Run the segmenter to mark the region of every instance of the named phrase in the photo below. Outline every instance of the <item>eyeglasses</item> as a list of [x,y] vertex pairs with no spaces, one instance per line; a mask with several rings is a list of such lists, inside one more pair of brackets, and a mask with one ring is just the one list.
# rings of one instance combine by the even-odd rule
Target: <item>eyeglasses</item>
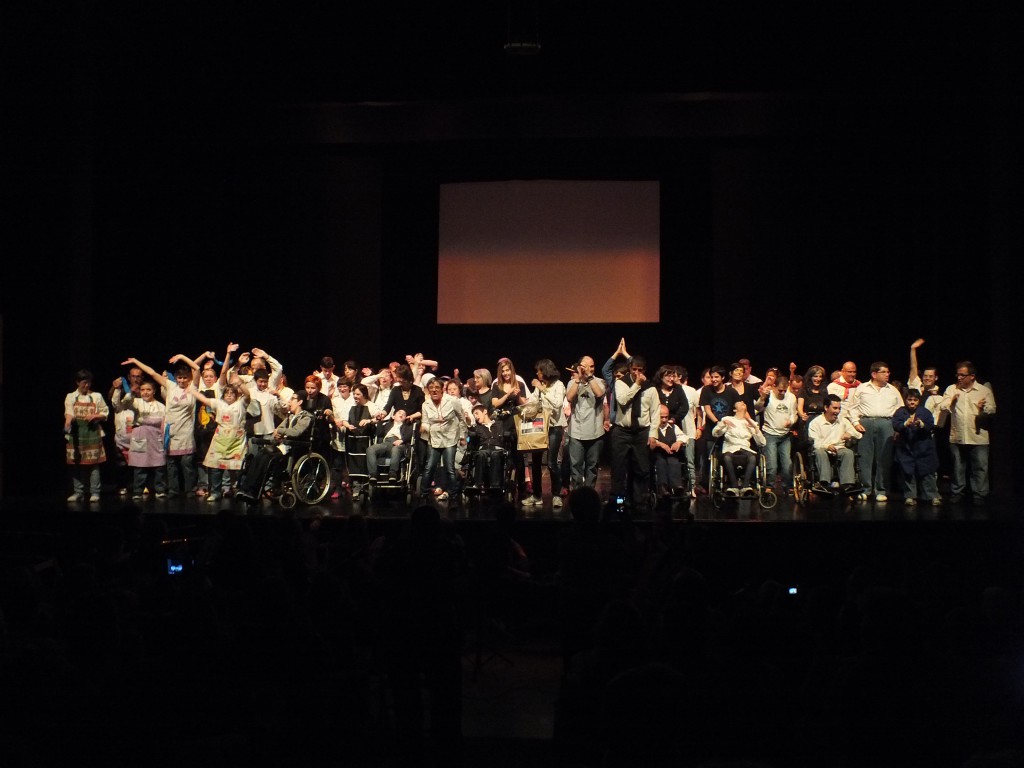
[[974,374],[968,373],[959,373],[959,371],[956,375],[957,378],[966,378],[971,376]]

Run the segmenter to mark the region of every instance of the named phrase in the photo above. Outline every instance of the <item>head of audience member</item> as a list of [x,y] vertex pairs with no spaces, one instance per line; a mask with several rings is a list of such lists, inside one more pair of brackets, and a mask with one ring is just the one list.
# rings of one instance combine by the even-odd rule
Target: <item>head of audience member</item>
[[789,384],[789,391],[795,395],[799,394],[803,387],[804,379],[802,375],[794,373],[790,379]]
[[737,418],[742,421],[746,420],[749,417],[747,404],[742,400],[737,400],[734,404],[734,413]]
[[659,416],[660,426],[664,427],[668,426],[670,413],[668,406],[664,404],[659,405]]
[[256,370],[253,374],[253,379],[258,390],[258,391],[262,392],[267,390],[269,383],[269,371],[264,367]]
[[855,363],[851,361],[847,361],[841,367],[840,372],[842,380],[849,384],[853,384],[857,379],[857,367]]
[[629,372],[629,363],[623,360],[615,364],[613,372],[613,376],[615,380],[627,379]]
[[296,414],[302,410],[302,402],[297,394],[289,388],[285,388],[279,395],[288,411],[292,414]]
[[834,382],[838,381],[842,378],[842,374],[841,370],[837,369],[830,374],[830,382]]
[[752,369],[752,365],[750,360],[746,358],[740,358],[737,362],[743,369],[743,376],[744,380],[750,376]]
[[580,380],[588,379],[593,377],[595,369],[595,363],[592,357],[583,354],[579,359],[575,366],[575,371]]
[[320,362],[320,370],[323,375],[323,378],[330,380],[334,375],[335,363],[332,357],[328,356],[323,356]]
[[774,367],[770,367],[766,373],[764,381],[765,384],[770,387],[774,385],[774,381],[778,378],[780,372],[778,368]]
[[249,364],[254,376],[259,370],[269,371],[268,366],[265,359],[254,354],[251,355]]
[[711,368],[705,368],[701,374],[701,387],[713,386],[711,374]]
[[976,378],[976,367],[971,361],[959,361],[956,366],[957,387],[962,390],[969,390],[975,382]]
[[278,391],[278,396],[281,406],[290,411],[290,401],[294,395],[298,401],[298,398],[294,390],[289,387],[285,386]]
[[492,378],[488,369],[478,368],[473,371],[473,379],[475,386],[476,393],[483,393],[490,389],[492,384]]
[[729,372],[722,366],[713,366],[710,370],[710,385],[714,390],[719,392],[723,391],[726,383],[726,378]]
[[426,386],[426,391],[432,402],[436,404],[440,403],[444,395],[444,389],[440,380],[436,378],[430,380]]
[[348,399],[352,393],[352,389],[351,385],[347,380],[339,378],[336,393],[343,400]]
[[393,414],[393,419],[395,423],[400,424],[404,423],[407,418],[407,412],[403,409],[396,409]]
[[842,402],[841,398],[837,395],[829,393],[825,398],[824,403],[825,407],[823,413],[823,417],[830,423],[835,423],[841,411]]
[[304,389],[306,393],[306,399],[312,399],[320,392],[322,384],[319,377],[315,375],[311,375],[306,377],[304,384]]
[[222,399],[228,404],[232,404],[238,399],[240,392],[238,385],[233,383],[225,384],[222,395]]
[[787,376],[781,376],[776,378],[772,385],[775,396],[779,399],[783,399],[789,389],[789,381]]
[[368,388],[364,385],[360,383],[351,388],[352,395],[357,405],[365,405],[369,400],[369,395]]
[[552,360],[545,358],[538,360],[535,364],[535,371],[538,380],[549,386],[553,384],[560,379],[557,367]]
[[446,392],[453,397],[460,398],[463,396],[463,386],[461,381],[457,377],[453,377],[446,382],[445,387]]
[[803,379],[805,390],[812,392],[818,392],[826,385],[825,380],[825,369],[819,365],[813,365],[807,369]]
[[871,380],[874,385],[878,387],[883,387],[887,385],[889,381],[890,371],[888,364],[882,361],[876,361],[871,363],[870,369]]
[[678,365],[672,365],[676,375],[676,382],[681,385],[686,385],[688,382],[688,370],[684,366]]
[[389,389],[392,385],[394,381],[394,376],[390,368],[382,368],[378,373],[377,383],[379,389]]
[[485,426],[490,426],[491,421],[488,409],[484,404],[480,403],[473,406],[472,409],[472,414],[476,422]]
[[153,402],[155,398],[155,386],[153,382],[149,381],[144,381],[139,387],[141,399],[145,402]]

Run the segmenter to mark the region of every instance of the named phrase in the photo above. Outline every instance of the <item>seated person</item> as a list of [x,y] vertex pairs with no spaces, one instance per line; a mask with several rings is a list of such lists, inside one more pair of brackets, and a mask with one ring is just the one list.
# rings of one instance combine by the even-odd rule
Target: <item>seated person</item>
[[293,449],[284,443],[285,439],[296,439],[308,435],[313,425],[313,414],[302,408],[302,401],[293,392],[287,403],[289,414],[268,438],[274,444],[268,444],[267,439],[254,438],[263,444],[260,449],[251,459],[242,478],[237,496],[240,499],[252,502],[259,498],[261,489],[259,485],[272,469]]
[[819,479],[813,489],[818,492],[831,493],[828,487],[832,480],[831,457],[835,457],[839,465],[840,486],[845,492],[856,487],[855,454],[847,445],[847,441],[859,439],[861,435],[846,416],[841,416],[842,401],[838,395],[830,393],[825,397],[825,410],[809,422],[807,435],[814,452]]
[[741,495],[739,483],[735,464],[742,463],[744,471],[742,486],[742,495],[746,497],[755,495],[752,482],[756,468],[757,453],[751,446],[751,440],[762,447],[766,444],[766,440],[754,419],[749,415],[746,402],[738,399],[734,404],[734,415],[722,417],[713,429],[713,435],[717,437],[724,436],[722,448],[722,461],[729,479],[729,485],[724,494],[733,497]]
[[391,419],[379,422],[377,428],[378,441],[368,447],[366,455],[367,470],[371,484],[377,481],[381,457],[389,456],[388,475],[389,482],[397,481],[402,459],[408,452],[414,436],[412,423],[407,421],[405,409],[397,409]]
[[465,455],[463,464],[473,464],[473,485],[478,488],[501,488],[503,484],[503,476],[505,467],[506,437],[504,425],[491,419],[487,406],[483,403],[478,403],[471,408],[476,423],[468,432],[469,448]]
[[684,453],[688,438],[681,427],[674,426],[670,421],[670,412],[667,405],[663,404],[659,406],[660,419],[659,424],[652,429],[649,442],[657,485],[658,496],[668,496],[671,492],[681,496],[683,491],[682,468],[680,453]]

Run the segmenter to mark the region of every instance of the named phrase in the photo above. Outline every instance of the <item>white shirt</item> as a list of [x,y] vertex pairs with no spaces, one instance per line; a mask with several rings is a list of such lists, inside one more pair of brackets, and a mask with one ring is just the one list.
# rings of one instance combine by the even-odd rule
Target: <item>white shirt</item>
[[862,384],[855,389],[852,396],[853,400],[850,410],[850,419],[854,424],[858,424],[862,418],[875,417],[891,418],[899,408],[904,405],[903,400],[898,390],[892,385],[887,383],[881,387],[876,386],[873,382],[869,381]]
[[436,404],[429,396],[425,399],[422,410],[421,433],[428,442],[432,448],[444,448],[457,445],[459,438],[459,422],[465,422],[465,417],[460,400],[444,393],[440,402]]
[[777,396],[777,392],[773,390],[767,398],[763,413],[764,432],[774,436],[783,436],[788,433],[798,418],[797,409],[797,398],[788,390],[781,399]]
[[845,440],[849,438],[860,439],[862,435],[853,426],[849,420],[840,414],[834,422],[829,423],[822,413],[810,420],[808,427],[808,437],[816,449],[826,449],[832,446],[845,447]]
[[734,453],[740,451],[754,452],[750,445],[750,440],[753,439],[757,445],[762,446],[766,445],[766,440],[760,430],[756,429],[751,425],[752,421],[748,418],[742,420],[735,416],[726,416],[719,420],[712,431],[714,436],[724,436],[723,453]]
[[[994,414],[996,410],[994,394],[989,387],[975,382],[966,390],[960,390],[957,385],[951,385],[946,389],[940,407],[942,411],[950,413],[950,442],[954,444],[973,445],[989,445],[989,432],[985,429],[977,429],[976,418],[982,411],[977,404],[984,398],[983,413]],[[958,395],[956,403],[952,403],[953,395]]]

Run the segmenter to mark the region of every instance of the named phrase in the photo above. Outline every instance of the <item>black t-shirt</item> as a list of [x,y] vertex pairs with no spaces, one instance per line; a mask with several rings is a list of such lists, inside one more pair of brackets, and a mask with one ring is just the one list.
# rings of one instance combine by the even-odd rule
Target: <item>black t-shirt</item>
[[[734,410],[734,405],[737,399],[737,392],[727,385],[722,393],[716,392],[711,386],[705,386],[701,391],[699,403],[702,409],[705,405],[709,405],[716,421],[733,414]],[[706,431],[710,432],[714,425],[709,417]]]
[[[744,393],[739,393],[731,384],[727,386],[727,390],[732,391],[734,397],[733,402],[733,407],[738,400],[746,403],[748,414],[753,419],[755,415],[755,402],[761,396],[757,385],[752,385],[744,382]],[[726,415],[732,415],[732,411],[731,413]]]

